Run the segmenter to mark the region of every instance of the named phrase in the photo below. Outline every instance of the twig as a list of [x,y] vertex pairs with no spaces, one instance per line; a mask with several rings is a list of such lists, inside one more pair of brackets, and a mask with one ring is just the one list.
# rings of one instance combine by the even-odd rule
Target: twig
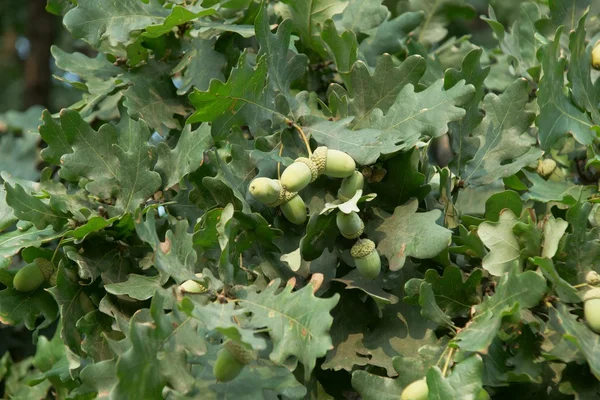
[[64,239],[64,235],[60,240],[56,248],[50,261],[52,265],[53,263],[54,265],[54,260],[61,245]]
[[448,354],[444,367],[442,371],[442,375],[445,377],[447,371],[454,352],[456,350],[453,348],[451,348]]
[[588,283],[582,283],[580,284],[575,285],[572,287],[577,288],[581,288],[586,286],[590,286],[589,285]]

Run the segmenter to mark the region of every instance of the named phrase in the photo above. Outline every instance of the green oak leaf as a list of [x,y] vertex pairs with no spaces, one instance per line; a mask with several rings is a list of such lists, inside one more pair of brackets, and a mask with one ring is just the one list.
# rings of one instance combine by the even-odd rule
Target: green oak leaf
[[63,22],[65,26],[75,38],[81,38],[95,48],[112,49],[122,49],[133,42],[132,33],[154,24],[158,25],[162,24],[169,11],[160,6],[159,2],[155,0],[144,2],[136,0],[125,0],[106,4],[99,0],[83,1],[65,15]]
[[372,66],[376,65],[378,57],[386,53],[395,54],[401,51],[405,46],[406,41],[410,36],[412,31],[419,27],[426,17],[422,11],[416,12],[404,12],[395,18],[386,20],[380,25],[369,32],[369,36],[360,43],[359,50],[364,56],[368,64]]
[[566,59],[559,55],[560,43],[562,28],[558,28],[553,41],[541,47],[542,56],[542,68],[544,73],[539,83],[538,96],[538,102],[540,109],[536,122],[539,129],[539,139],[542,149],[548,150],[562,137],[570,133],[579,143],[586,144],[592,143],[594,135],[591,129],[592,123],[589,116],[577,107],[563,91],[563,78],[566,65]]
[[349,109],[351,114],[356,117],[350,125],[354,130],[359,129],[363,126],[368,127],[371,114],[377,109],[386,114],[396,101],[398,96],[405,86],[409,84],[416,86],[423,75],[426,67],[425,59],[418,55],[413,55],[404,60],[400,65],[396,64],[390,55],[384,53],[378,60],[374,70],[370,72],[368,67],[361,61],[355,62],[349,73],[350,93]]
[[310,216],[306,229],[306,233],[301,240],[300,247],[302,258],[307,261],[312,261],[320,257],[325,249],[332,249],[335,243],[336,237],[339,233],[335,220],[337,213],[331,213],[325,214],[315,213]]
[[0,186],[0,232],[11,226],[17,219],[12,208],[7,204],[6,199],[6,191],[3,186]]
[[458,175],[462,175],[468,161],[472,159],[477,151],[479,142],[477,138],[472,137],[472,134],[479,125],[484,117],[480,109],[480,104],[484,97],[485,93],[485,89],[484,82],[490,72],[490,67],[482,67],[481,60],[483,51],[479,48],[468,53],[463,60],[460,70],[452,68],[446,70],[444,78],[444,87],[447,89],[464,80],[468,84],[473,85],[475,89],[475,93],[471,100],[463,105],[466,111],[465,115],[461,120],[449,123],[449,134],[454,157],[449,164],[453,171]]
[[207,124],[203,124],[197,129],[193,131],[190,125],[186,125],[182,131],[175,147],[172,150],[167,143],[163,142],[159,143],[157,151],[158,155],[158,160],[154,168],[160,173],[163,181],[163,187],[168,189],[179,183],[183,177],[196,170],[203,163],[204,157],[204,152],[213,145],[213,141],[210,132],[211,127]]
[[418,201],[414,199],[404,205],[396,207],[392,215],[384,219],[382,224],[378,226],[376,230],[379,240],[377,248],[381,255],[385,256],[389,262],[390,270],[397,271],[403,267],[407,257],[413,257],[421,259],[433,258],[447,247],[451,238],[451,231],[435,223],[441,215],[441,210],[435,210],[417,214]]
[[523,195],[524,200],[532,200],[546,203],[554,201],[560,202],[569,205],[574,205],[581,196],[586,197],[596,191],[596,187],[577,185],[568,181],[561,181],[545,180],[535,172],[523,170],[523,173],[531,185]]
[[338,0],[281,0],[286,5],[294,27],[294,30],[299,36],[304,45],[317,51],[317,52],[324,53],[323,45],[319,40],[320,29],[327,20],[343,11],[347,5],[346,1]]
[[157,290],[159,291],[163,290],[161,283],[161,278],[159,275],[153,276],[149,276],[133,274],[130,274],[125,281],[121,282],[106,284],[104,287],[107,292],[116,295],[126,295],[137,300],[146,300],[152,298]]
[[187,232],[188,225],[188,221],[179,221],[173,226],[174,230],[167,230],[164,241],[161,241],[157,233],[156,220],[156,210],[149,210],[144,221],[141,213],[136,216],[136,222],[135,228],[139,238],[150,245],[154,251],[153,264],[159,271],[172,277],[179,283],[189,279],[194,279],[194,272],[197,256],[193,248],[192,235]]
[[156,38],[169,33],[179,25],[182,25],[188,22],[201,17],[212,15],[217,11],[212,8],[205,9],[199,12],[195,12],[183,6],[176,5],[171,10],[168,16],[159,24],[148,24],[145,28],[144,37]]
[[293,286],[287,284],[282,291],[276,293],[280,280],[276,279],[263,291],[258,293],[251,288],[240,290],[237,294],[239,304],[252,314],[249,324],[254,327],[268,327],[270,336],[273,341],[274,347],[269,357],[275,364],[282,365],[289,356],[295,356],[303,365],[306,376],[309,376],[314,368],[317,358],[324,356],[333,345],[329,333],[333,320],[330,313],[341,297],[337,294],[327,299],[318,298],[313,295],[312,285],[308,285],[298,291],[292,292]]
[[426,375],[430,398],[443,400],[464,399],[476,399],[482,389],[482,379],[484,367],[481,356],[474,354],[456,364],[447,378],[443,375],[441,370],[437,367],[430,368]]
[[485,97],[484,102],[485,117],[473,134],[479,139],[479,148],[466,166],[466,172],[462,177],[466,184],[477,185],[483,185],[491,183],[498,179],[512,175],[539,158],[542,154],[541,150],[533,146],[535,140],[529,135],[528,130],[536,114],[527,111],[525,106],[529,100],[528,85],[526,79],[518,79],[505,90],[501,95],[489,94]]
[[49,145],[40,152],[43,159],[55,165],[60,165],[60,161],[62,156],[73,151],[71,146],[74,141],[75,130],[63,130],[61,123],[54,120],[48,110],[44,110],[42,114],[43,123],[39,128],[39,132],[42,139]]
[[151,127],[163,135],[170,129],[181,129],[181,124],[177,116],[186,117],[189,113],[189,104],[179,96],[171,78],[172,66],[151,61],[146,65],[134,69],[125,76],[132,85],[123,93],[125,100],[123,104],[132,118],[136,119],[142,119]]
[[292,82],[301,78],[304,74],[308,63],[308,59],[306,55],[295,54],[289,50],[290,46],[290,39],[292,31],[292,20],[284,20],[279,26],[275,34],[271,33],[268,17],[267,8],[262,6],[256,18],[255,23],[256,39],[260,47],[259,57],[264,55],[267,66],[268,74],[268,82],[275,94],[280,94],[285,97],[292,109],[297,108],[292,105],[295,103],[294,97],[290,91]]
[[421,314],[426,318],[441,326],[449,328],[456,328],[451,319],[439,306],[436,301],[436,297],[432,289],[432,285],[426,282],[422,282],[419,291],[419,304],[421,307]]
[[515,267],[521,268],[521,256],[519,243],[518,239],[513,230],[518,222],[517,217],[509,209],[505,209],[501,214],[498,222],[485,222],[480,225],[477,231],[479,237],[485,246],[489,249],[489,253],[483,258],[482,267],[487,270],[490,274],[497,276],[501,276]]
[[77,274],[73,271],[66,268],[65,263],[61,261],[58,268],[57,277],[57,284],[48,290],[55,300],[59,307],[62,325],[61,330],[61,337],[70,351],[79,356],[86,356],[81,346],[83,338],[81,333],[77,329],[76,325],[78,321],[88,313],[94,311],[95,307],[88,295],[82,289],[78,281]]
[[[529,72],[535,68],[539,69],[539,64],[535,54],[541,44],[539,40],[536,36],[537,32],[535,26],[535,22],[541,19],[541,11],[537,4],[533,3],[522,3],[520,6],[520,13],[519,18],[512,26],[509,32],[504,32],[504,26],[498,20],[492,7],[489,8],[489,18],[483,17],[482,19],[488,23],[494,32],[494,34],[500,45],[500,49],[508,56],[510,61],[516,63],[516,75],[533,79]],[[533,74],[538,76],[539,72]]]
[[4,171],[19,178],[26,179],[37,179],[40,175],[36,167],[39,160],[37,149],[37,143],[38,141],[37,136],[27,132],[19,136],[11,132],[0,134],[0,171]]
[[386,6],[382,5],[383,0],[349,0],[348,4],[342,13],[335,15],[333,19],[338,30],[342,31],[347,30],[352,31],[357,34],[368,31],[379,26],[385,21],[388,16],[388,10]]
[[[357,366],[362,366],[366,365],[369,358],[356,352],[361,345],[365,332],[372,317],[370,317],[369,310],[363,301],[359,299],[358,294],[345,291],[342,295],[336,307],[332,310],[333,320],[333,324],[331,328],[331,336],[333,345],[333,349],[326,354],[325,361],[320,368],[327,369],[352,371]],[[357,314],[365,317],[356,318]]]
[[579,21],[576,30],[570,32],[569,41],[569,48],[571,52],[567,76],[572,85],[572,89],[573,99],[581,109],[584,109],[590,113],[593,123],[597,125],[600,124],[600,112],[597,106],[600,102],[600,81],[597,80],[592,84],[591,69],[591,51],[595,43],[591,42],[586,45],[586,33],[585,26],[587,15],[586,11]]
[[16,254],[22,249],[28,247],[38,247],[45,243],[46,243],[61,237],[65,234],[65,230],[56,231],[51,227],[49,226],[44,229],[39,230],[30,223],[18,223],[16,229],[0,235],[0,257],[8,258]]
[[235,379],[229,382],[217,382],[212,371],[220,346],[212,346],[207,354],[199,359],[198,364],[191,367],[194,375],[194,388],[186,394],[178,393],[172,389],[167,389],[168,397],[176,399],[213,400],[219,400],[231,397],[237,400],[253,400],[272,395],[276,397],[293,400],[299,400],[304,399],[307,392],[306,388],[295,378],[294,374],[285,367],[275,365],[271,362],[266,360],[253,361],[245,367]]
[[457,334],[456,340],[461,349],[468,351],[485,352],[498,333],[503,317],[514,314],[519,309],[531,308],[537,305],[547,291],[545,279],[533,271],[520,272],[516,266],[501,277],[494,294],[485,298],[481,304],[475,307],[476,314],[467,327]]
[[580,201],[568,210],[565,218],[571,227],[571,231],[565,237],[564,247],[561,254],[556,258],[565,262],[571,271],[586,272],[592,267],[600,268],[600,237],[598,228],[588,229],[588,220],[593,207],[590,203]]
[[208,90],[202,91],[195,89],[189,96],[190,101],[197,110],[188,118],[187,123],[204,122],[212,122],[213,137],[217,140],[227,137],[232,126],[248,125],[254,136],[263,136],[267,134],[261,126],[264,122],[272,120],[275,116],[284,117],[281,113],[276,110],[274,100],[270,91],[265,89],[268,85],[267,75],[268,71],[267,58],[265,54],[257,59],[256,68],[252,67],[248,61],[248,53],[244,52],[239,59],[236,67],[232,71],[226,83],[216,80],[211,81]]
[[173,70],[173,73],[181,73],[181,84],[177,90],[177,95],[182,95],[188,92],[193,88],[200,90],[207,90],[213,78],[224,82],[225,78],[222,71],[225,65],[225,57],[220,53],[214,50],[214,40],[206,40],[198,38],[193,38],[188,42],[186,42],[184,48],[185,54],[182,59]]
[[[466,278],[459,268],[455,266],[450,266],[445,269],[441,277],[436,270],[428,269],[423,280],[415,278],[407,282],[405,290],[414,285],[421,285],[418,283],[423,281],[430,284],[435,297],[435,301],[442,310],[451,317],[468,316],[472,306],[480,303],[480,297],[478,290],[482,276],[482,271],[478,269],[469,274]],[[417,298],[405,298],[405,302],[410,300],[410,304],[416,304]]]
[[[185,350],[190,349],[194,354],[198,347],[204,346],[204,341],[199,337],[196,326],[191,318],[175,311],[166,315],[163,310],[162,296],[155,296],[152,301],[150,309],[144,309],[134,315],[130,321],[128,337],[131,341],[131,347],[118,358],[116,369],[116,374],[118,381],[111,393],[111,398],[130,398],[140,396],[147,399],[155,399],[162,398],[162,389],[167,383],[171,387],[184,391],[190,390],[194,383],[194,379],[188,370]],[[138,365],[146,365],[140,369]]]
[[352,386],[360,395],[363,400],[395,400],[399,399],[404,388],[401,384],[398,379],[392,379],[368,373],[367,371],[361,370],[357,370],[352,373]]
[[255,330],[241,326],[236,321],[243,320],[247,311],[242,308],[236,308],[234,303],[230,302],[223,304],[216,302],[207,302],[203,299],[197,299],[194,297],[185,297],[180,304],[180,309],[191,317],[197,320],[208,332],[216,330],[232,340],[240,341],[249,345],[256,350],[262,350],[266,348],[266,343],[264,339],[256,335]]
[[558,322],[555,327],[565,340],[577,347],[587,361],[591,371],[597,379],[600,379],[600,336],[592,331],[583,321],[579,321],[576,316],[572,314],[570,309],[562,303],[558,303],[555,307],[550,308],[550,312]]
[[354,119],[350,117],[337,121],[323,121],[315,118],[308,120],[307,132],[320,143],[326,146],[346,152],[354,158],[357,163],[365,165],[374,163],[381,154],[388,154],[413,147],[426,138],[440,136],[446,133],[448,123],[464,116],[465,111],[457,106],[468,100],[474,91],[472,86],[459,83],[447,91],[443,91],[443,80],[439,80],[423,91],[416,93],[413,84],[405,85],[385,115],[378,109],[373,111],[368,124],[364,124],[364,129],[352,130],[348,128],[349,122]]
[[13,187],[7,182],[4,186],[6,193],[6,204],[12,208],[15,216],[21,220],[33,222],[37,229],[41,230],[51,225],[55,230],[59,230],[68,222],[69,214],[62,212],[51,200],[48,204],[40,199],[26,192],[24,188],[18,184]]
[[324,25],[321,34],[321,38],[324,42],[327,50],[330,54],[348,90],[352,87],[352,83],[348,77],[350,71],[357,59],[358,42],[355,34],[351,31],[347,30],[340,35],[337,30],[335,25],[332,20],[327,20]]

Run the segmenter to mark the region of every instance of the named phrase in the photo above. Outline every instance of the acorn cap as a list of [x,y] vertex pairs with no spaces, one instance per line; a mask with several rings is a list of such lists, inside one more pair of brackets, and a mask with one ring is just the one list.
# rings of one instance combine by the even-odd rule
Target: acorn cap
[[55,272],[55,268],[54,267],[50,261],[42,258],[38,258],[34,260],[34,262],[38,267],[40,269],[46,280],[49,280]]
[[304,164],[308,166],[311,172],[312,178],[311,177],[311,182],[313,182],[318,178],[319,174],[319,169],[311,159],[304,157],[300,157],[295,160],[295,162],[299,162]]
[[586,301],[594,299],[600,299],[600,288],[593,288],[589,290],[584,294],[583,301]]
[[224,343],[224,347],[239,361],[243,364],[248,364],[255,359],[255,352],[251,349],[247,347],[243,344],[232,340],[228,340],[228,341]]
[[600,284],[600,276],[596,271],[592,270],[588,272],[586,276],[586,283],[588,283],[590,285],[596,285]]
[[322,175],[324,173],[326,166],[327,158],[327,154],[328,148],[325,146],[320,146],[314,151],[310,159],[311,159],[316,166],[318,171],[318,175]]
[[371,253],[375,250],[375,244],[372,240],[368,239],[359,239],[353,246],[351,249],[351,256],[356,259],[365,257]]
[[287,202],[297,195],[297,192],[290,192],[285,189],[280,183],[279,180],[274,180],[279,184],[280,188],[279,199],[272,203],[266,204],[267,206],[271,207],[275,207]]
[[545,178],[549,177],[554,171],[556,169],[557,165],[556,161],[552,159],[548,158],[547,159],[539,160],[537,165],[536,172],[541,176]]

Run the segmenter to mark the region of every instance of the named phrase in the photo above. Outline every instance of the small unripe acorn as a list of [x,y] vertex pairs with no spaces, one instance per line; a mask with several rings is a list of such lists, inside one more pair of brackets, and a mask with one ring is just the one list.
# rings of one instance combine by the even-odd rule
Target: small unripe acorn
[[364,230],[364,223],[355,211],[348,214],[338,211],[336,218],[336,223],[342,235],[346,238],[351,239],[355,239],[361,236]]
[[[208,290],[206,287],[199,283],[193,280],[187,280],[180,285],[180,288],[183,292],[197,294],[206,292]],[[199,273],[195,274],[197,278],[202,278],[202,273]]]
[[307,217],[306,206],[303,200],[299,195],[295,195],[289,200],[281,204],[280,208],[284,216],[292,223],[298,225],[302,225],[306,221]]
[[482,388],[478,394],[476,398],[476,400],[490,400],[490,398],[489,394],[486,390]]
[[536,171],[540,176],[544,178],[548,178],[553,173],[557,166],[557,162],[552,159],[539,160]]
[[600,41],[597,41],[592,51],[592,67],[597,70],[600,70]]
[[590,328],[596,333],[600,333],[600,288],[593,288],[586,292],[583,299],[584,301],[584,315],[587,322]]
[[260,177],[255,179],[250,183],[249,190],[251,195],[258,201],[264,204],[268,205],[276,202],[279,200],[281,191],[281,185],[279,181],[264,177]]
[[351,249],[351,255],[355,262],[357,269],[361,275],[368,279],[375,279],[379,274],[381,270],[381,261],[378,253],[375,247],[375,243],[368,239],[359,239]]
[[291,165],[285,169],[281,177],[281,183],[285,189],[291,192],[297,192],[305,188],[309,183],[314,181],[318,176],[318,168],[309,158],[300,157]]
[[362,173],[358,171],[354,171],[352,175],[343,179],[342,183],[337,195],[338,199],[345,202],[349,200],[356,194],[357,190],[362,190],[364,185],[364,177]]
[[428,400],[428,387],[425,379],[420,379],[408,385],[403,391],[401,395],[401,400]]
[[249,364],[255,357],[254,352],[243,345],[243,344],[232,341],[227,341],[219,352],[215,363],[213,367],[213,373],[218,382],[227,382],[232,380],[240,374],[245,365]]
[[348,177],[354,173],[356,166],[355,161],[347,154],[341,151],[328,149],[327,147],[321,146],[316,149],[312,154],[311,159],[317,167],[320,174],[324,174],[330,177],[337,178],[344,178]]
[[54,272],[54,268],[50,261],[41,258],[37,258],[31,263],[26,265],[18,271],[13,280],[13,286],[17,291],[26,292],[32,291],[38,288],[45,282],[50,279]]

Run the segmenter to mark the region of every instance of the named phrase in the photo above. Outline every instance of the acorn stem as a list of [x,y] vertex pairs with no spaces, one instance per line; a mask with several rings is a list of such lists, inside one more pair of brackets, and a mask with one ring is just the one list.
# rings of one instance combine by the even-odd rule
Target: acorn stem
[[454,348],[450,348],[450,350],[447,357],[442,373],[442,377],[446,377],[446,373],[448,369],[450,362],[453,356],[453,354],[455,350]]
[[[281,177],[281,162],[278,162],[277,165],[277,172],[278,178],[280,181]],[[282,141],[279,152],[279,157],[281,157],[283,152],[284,146],[283,142]]]
[[311,156],[312,152],[310,147],[309,142],[304,132],[301,127],[294,122],[288,119],[286,122],[287,124],[297,130],[303,140],[309,156]]

